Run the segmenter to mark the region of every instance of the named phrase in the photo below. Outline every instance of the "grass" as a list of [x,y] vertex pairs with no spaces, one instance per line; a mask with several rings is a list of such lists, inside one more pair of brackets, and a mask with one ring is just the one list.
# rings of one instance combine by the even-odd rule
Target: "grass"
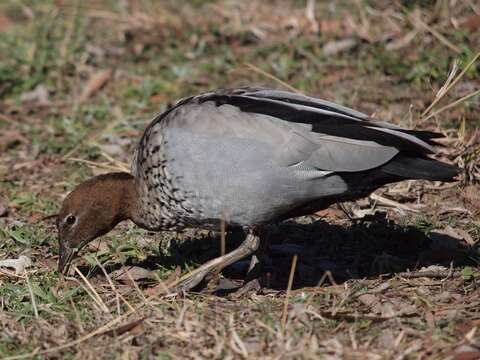
[[[454,59],[463,68],[479,49],[479,29],[464,24],[478,16],[468,3],[441,10],[441,1],[401,2],[387,6],[379,1],[329,3],[317,0],[315,10],[318,32],[305,15],[306,1],[271,2],[193,1],[180,6],[172,0],[135,2],[47,1],[0,2],[0,260],[29,256],[33,264],[23,275],[0,267],[0,358],[199,358],[257,357],[272,358],[450,358],[467,351],[478,352],[479,267],[478,246],[480,231],[478,135],[480,106],[478,95],[422,122],[422,115],[446,80]],[[169,281],[178,264],[184,274],[220,252],[220,235],[203,231],[154,234],[124,223],[85,250],[77,264],[86,278],[61,276],[55,271],[58,253],[54,221],[41,219],[57,211],[64,196],[83,180],[106,170],[71,158],[113,165],[104,154],[119,162],[129,163],[137,140],[151,119],[179,98],[218,87],[257,85],[282,88],[282,82],[300,91],[335,101],[400,125],[444,132],[446,139],[436,157],[466,167],[468,176],[453,185],[423,182],[404,183],[379,190],[380,195],[419,211],[415,213],[369,201],[345,204],[352,220],[336,207],[317,215],[268,227],[270,277],[266,277],[261,291],[244,295],[224,294],[225,282],[243,279],[243,264],[232,267],[201,292],[181,297],[149,296],[149,290],[161,281]],[[430,114],[479,88],[480,67],[477,61],[433,109]],[[427,30],[420,30],[411,40],[393,51],[388,45],[416,30],[410,18],[419,12],[424,22],[460,50],[459,54]],[[326,57],[323,46],[350,37],[357,39],[354,47]],[[96,73],[109,69],[113,72],[99,88],[91,87],[87,101],[78,101]],[[287,285],[294,253],[298,255],[293,287],[286,303]],[[227,235],[227,252],[241,241],[241,234]],[[115,276],[115,270],[128,268],[135,281]],[[110,276],[105,277],[98,261]],[[427,275],[417,272],[426,267]]]

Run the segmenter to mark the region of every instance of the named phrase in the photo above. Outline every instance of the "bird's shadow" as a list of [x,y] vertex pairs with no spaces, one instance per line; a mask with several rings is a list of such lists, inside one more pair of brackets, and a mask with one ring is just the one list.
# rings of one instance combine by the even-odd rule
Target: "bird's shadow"
[[[263,269],[263,273],[269,275],[262,277],[265,286],[272,289],[285,289],[291,269],[292,258],[297,253],[298,259],[293,286],[295,288],[315,286],[325,281],[340,283],[352,279],[377,277],[384,274],[391,275],[409,270],[416,270],[429,265],[458,266],[478,264],[479,257],[476,249],[459,240],[448,235],[432,232],[428,235],[412,226],[400,226],[389,220],[381,213],[352,222],[349,226],[332,225],[320,220],[307,224],[301,224],[291,221],[269,226],[265,229],[262,241],[266,243]],[[183,266],[193,263],[201,264],[220,255],[220,235],[210,235],[178,243],[173,240],[170,244],[169,255],[150,256],[134,265],[155,269],[160,263],[164,266]],[[245,259],[225,269],[222,273],[229,278],[244,278],[249,265],[249,259]],[[226,239],[227,251],[232,250],[242,242],[245,236],[242,231],[228,233]]]

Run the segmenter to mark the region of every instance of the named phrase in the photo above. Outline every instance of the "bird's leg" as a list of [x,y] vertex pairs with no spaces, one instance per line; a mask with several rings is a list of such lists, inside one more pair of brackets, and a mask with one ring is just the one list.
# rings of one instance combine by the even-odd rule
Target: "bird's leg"
[[249,231],[244,241],[238,248],[227,254],[209,261],[192,272],[184,276],[174,288],[174,292],[188,291],[197,285],[205,278],[221,271],[226,267],[247,256],[255,252],[258,248],[260,244],[260,237],[252,231]]
[[266,256],[267,242],[267,237],[263,235],[262,241],[257,251],[253,253],[245,279],[244,284],[236,293],[237,297],[243,295],[251,291],[256,291],[260,290],[262,286],[260,280],[260,278],[264,275],[265,267]]

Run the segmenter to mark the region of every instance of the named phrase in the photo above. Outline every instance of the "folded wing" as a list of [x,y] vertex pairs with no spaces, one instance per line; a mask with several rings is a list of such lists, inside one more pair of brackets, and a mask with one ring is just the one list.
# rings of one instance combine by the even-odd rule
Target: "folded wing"
[[386,123],[374,121],[366,115],[351,109],[326,101],[284,91],[246,88],[247,89],[223,90],[207,93],[180,101],[174,108],[160,116],[155,123],[161,121],[170,122],[169,118],[175,121],[168,126],[176,126],[213,136],[244,138],[270,144],[276,149],[273,161],[284,166],[292,166],[300,164],[320,170],[342,172],[358,172],[378,167],[386,163],[400,153],[412,157],[423,157],[432,152],[433,139],[440,136],[433,132],[408,130]]

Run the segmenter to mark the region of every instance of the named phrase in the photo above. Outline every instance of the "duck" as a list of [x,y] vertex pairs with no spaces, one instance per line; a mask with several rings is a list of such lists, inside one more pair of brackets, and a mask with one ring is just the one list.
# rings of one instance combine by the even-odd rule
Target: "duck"
[[408,129],[374,119],[363,113],[329,101],[288,91],[250,87],[230,89],[220,89],[184,98],[152,120],[145,130],[135,150],[130,173],[114,172],[93,177],[80,184],[65,197],[56,220],[59,245],[59,272],[66,274],[73,259],[88,243],[112,230],[118,223],[128,220],[148,231],[179,231],[186,228],[219,229],[222,221],[231,229],[242,228],[246,237],[239,247],[228,253],[207,262],[177,284],[177,290],[188,291],[213,274],[221,272],[225,267],[256,253],[261,244],[261,231],[266,225],[317,212],[339,202],[352,201],[366,196],[384,185],[411,179],[452,182],[462,169],[433,159],[435,140],[443,135],[432,131]]

